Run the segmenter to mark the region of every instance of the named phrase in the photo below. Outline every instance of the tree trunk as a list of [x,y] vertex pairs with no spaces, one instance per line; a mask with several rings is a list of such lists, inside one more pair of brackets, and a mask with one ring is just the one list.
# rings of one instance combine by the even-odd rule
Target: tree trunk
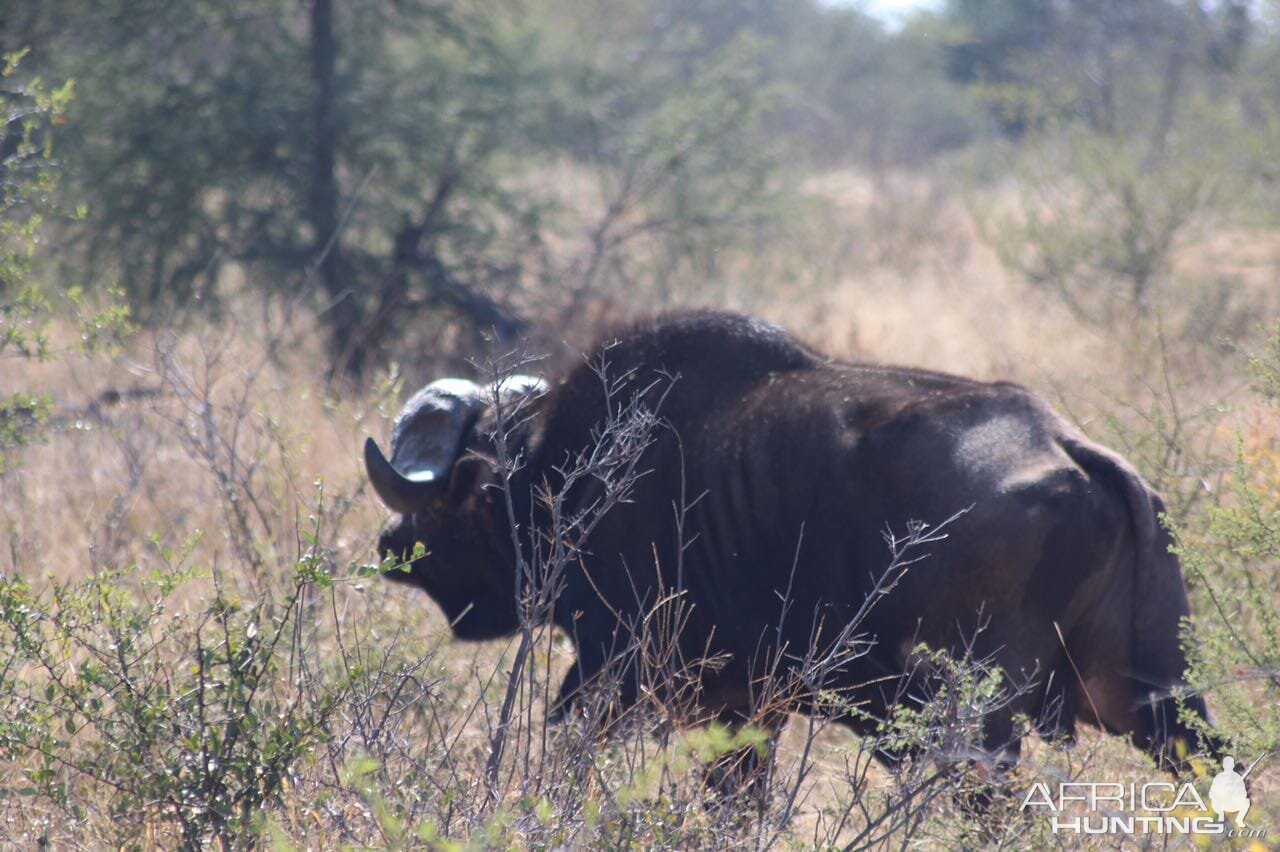
[[334,33],[333,0],[310,0],[310,47],[313,90],[313,144],[307,215],[314,232],[315,270],[328,301],[328,309],[324,315],[330,332],[332,374],[337,375],[347,371],[358,376],[364,366],[365,348],[361,332],[362,308],[345,260],[339,233],[341,195],[337,177],[337,129],[335,117],[335,77],[337,45]]

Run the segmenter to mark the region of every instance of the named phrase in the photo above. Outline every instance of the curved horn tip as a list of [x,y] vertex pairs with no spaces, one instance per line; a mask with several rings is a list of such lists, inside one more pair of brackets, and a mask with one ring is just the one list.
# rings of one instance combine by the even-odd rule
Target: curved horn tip
[[374,468],[383,464],[389,464],[379,447],[376,441],[373,437],[367,437],[363,447],[363,454],[367,473],[372,473]]

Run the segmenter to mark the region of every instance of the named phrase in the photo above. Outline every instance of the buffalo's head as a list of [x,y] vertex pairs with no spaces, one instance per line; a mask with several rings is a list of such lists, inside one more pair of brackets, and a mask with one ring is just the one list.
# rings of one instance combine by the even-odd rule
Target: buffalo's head
[[[390,461],[371,437],[365,443],[365,461],[370,482],[382,502],[401,517],[381,534],[378,546],[382,558],[413,559],[405,571],[391,571],[386,576],[424,588],[441,607],[459,639],[486,639],[510,634],[518,628],[517,592],[514,553],[501,489],[501,475],[493,455],[491,438],[499,417],[519,418],[526,403],[546,389],[541,379],[514,375],[489,388],[462,379],[442,379],[425,386],[408,401],[393,427]],[[420,542],[426,553],[415,559],[411,557]]]

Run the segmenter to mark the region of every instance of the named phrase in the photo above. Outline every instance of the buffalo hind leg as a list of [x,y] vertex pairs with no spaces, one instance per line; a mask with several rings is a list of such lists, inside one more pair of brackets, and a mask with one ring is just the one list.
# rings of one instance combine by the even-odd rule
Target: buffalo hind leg
[[1179,699],[1173,696],[1149,693],[1140,697],[1131,738],[1134,744],[1151,755],[1160,767],[1175,774],[1184,774],[1191,768],[1189,759],[1198,754],[1205,754],[1219,762],[1226,751],[1226,743],[1212,732],[1205,734],[1183,721],[1179,711],[1188,710],[1207,726],[1207,708],[1202,698],[1196,694]]

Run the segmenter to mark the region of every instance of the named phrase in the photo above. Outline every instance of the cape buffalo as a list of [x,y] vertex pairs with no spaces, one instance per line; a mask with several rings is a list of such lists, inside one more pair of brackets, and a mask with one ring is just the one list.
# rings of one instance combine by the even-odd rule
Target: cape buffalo
[[[381,500],[401,517],[380,537],[379,551],[412,563],[389,576],[423,587],[443,610],[458,638],[480,640],[514,634],[527,596],[536,548],[552,546],[553,507],[563,525],[584,517],[610,497],[608,476],[581,477],[565,489],[565,471],[608,436],[605,424],[627,405],[653,413],[652,430],[639,444],[626,494],[572,547],[545,618],[572,639],[578,657],[560,692],[561,705],[571,707],[618,655],[650,607],[677,598],[688,604],[675,632],[682,659],[715,658],[697,677],[696,705],[726,719],[748,716],[762,680],[849,643],[852,622],[862,644],[824,674],[823,693],[849,696],[834,712],[855,729],[868,731],[900,701],[917,700],[909,684],[918,645],[992,661],[1010,678],[1028,682],[1005,708],[983,718],[983,748],[1001,764],[1017,759],[1013,714],[1044,720],[1059,734],[1070,735],[1077,719],[1129,737],[1165,767],[1177,770],[1203,744],[1178,715],[1178,702],[1205,718],[1204,702],[1185,688],[1178,626],[1189,610],[1180,568],[1161,523],[1162,501],[1121,457],[1091,442],[1026,388],[916,369],[833,361],[799,344],[779,327],[750,317],[710,312],[668,316],[610,338],[561,378],[547,383],[521,376],[489,389],[456,378],[431,383],[410,400],[395,425],[389,461],[371,438],[364,447],[369,478]],[[949,520],[946,530],[885,586],[877,586],[890,560],[885,534]],[[630,661],[616,703],[624,708],[649,690]],[[818,696],[797,689],[789,708],[820,711]],[[495,407],[506,409],[513,428],[495,429]],[[504,457],[517,462],[499,466],[495,441],[500,432]]]

